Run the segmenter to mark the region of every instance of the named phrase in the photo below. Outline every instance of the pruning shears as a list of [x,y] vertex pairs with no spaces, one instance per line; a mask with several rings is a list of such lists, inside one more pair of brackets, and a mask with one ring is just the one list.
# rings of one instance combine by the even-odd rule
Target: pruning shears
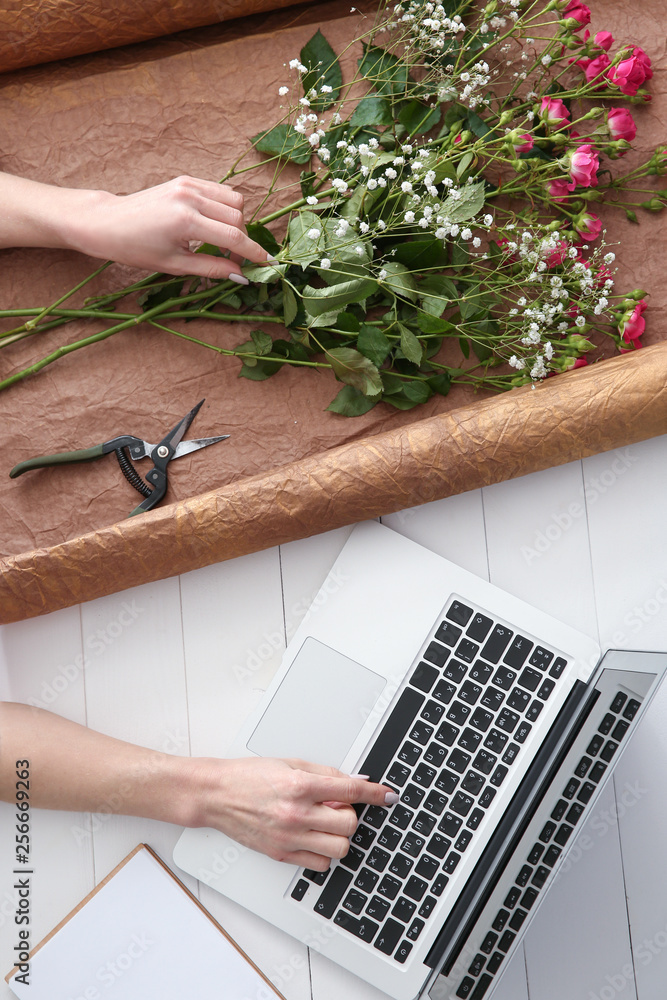
[[[16,478],[24,473],[36,469],[63,464],[92,461],[114,451],[122,473],[130,484],[145,498],[128,516],[132,516],[154,508],[164,497],[167,487],[167,467],[169,462],[200,449],[227,439],[230,435],[226,435],[183,441],[182,439],[203,403],[203,398],[156,446],[134,436],[124,435],[90,448],[33,458],[17,464],[9,474],[11,478]],[[140,460],[149,456],[155,465],[146,475],[146,482],[140,476],[130,460]]]

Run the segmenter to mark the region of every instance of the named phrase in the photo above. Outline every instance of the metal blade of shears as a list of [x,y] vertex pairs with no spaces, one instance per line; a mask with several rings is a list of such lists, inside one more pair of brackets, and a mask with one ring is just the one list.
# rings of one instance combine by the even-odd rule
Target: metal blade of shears
[[177,459],[200,449],[227,439],[231,435],[224,435],[220,436],[182,441],[176,446],[172,458]]
[[166,446],[171,450],[175,450],[176,446],[179,444],[202,405],[205,400],[203,399],[162,439],[158,446]]

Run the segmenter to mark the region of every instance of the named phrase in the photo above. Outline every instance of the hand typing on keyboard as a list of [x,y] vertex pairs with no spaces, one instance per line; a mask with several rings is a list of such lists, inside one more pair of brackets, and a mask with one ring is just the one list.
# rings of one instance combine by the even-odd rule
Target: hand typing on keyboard
[[17,760],[30,757],[30,803],[31,807],[146,817],[191,827],[213,827],[253,849],[279,860],[325,872],[332,860],[346,857],[358,821],[352,802],[378,806],[396,803],[399,797],[389,787],[344,774],[333,768],[300,761],[253,757],[246,759],[195,758],[156,751],[109,737],[44,710],[17,703],[0,703],[0,728],[3,752],[0,758],[0,800],[15,801]]

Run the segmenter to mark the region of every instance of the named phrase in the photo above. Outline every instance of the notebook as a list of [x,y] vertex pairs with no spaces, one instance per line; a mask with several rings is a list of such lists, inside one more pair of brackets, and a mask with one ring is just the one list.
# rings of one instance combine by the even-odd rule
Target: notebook
[[106,997],[127,1000],[181,1000],[185,997],[219,997],[224,992],[225,1000],[281,1000],[281,995],[209,914],[147,845],[140,845],[120,864],[31,952],[29,958],[5,977],[15,995],[24,1000],[101,1000]]
[[276,677],[236,740],[231,754],[305,758],[384,781],[401,795],[394,807],[357,807],[359,822],[348,855],[323,874],[280,864],[250,850],[240,851],[217,830],[185,830],[173,852],[176,864],[395,998],[409,1000],[427,991],[436,1000],[481,1000],[491,995],[667,668],[667,653],[610,651],[603,657],[594,641],[378,523],[357,525],[288,647]]

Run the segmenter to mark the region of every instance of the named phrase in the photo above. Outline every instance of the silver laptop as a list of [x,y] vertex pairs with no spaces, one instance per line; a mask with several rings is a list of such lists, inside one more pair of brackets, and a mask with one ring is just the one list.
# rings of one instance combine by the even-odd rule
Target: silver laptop
[[401,793],[397,806],[358,806],[359,823],[347,856],[324,873],[299,869],[240,848],[215,829],[185,830],[173,854],[178,866],[398,1000],[410,1000],[427,991],[434,1000],[481,1000],[490,996],[666,670],[667,653],[610,651],[602,658],[594,641],[374,521],[356,527],[287,649],[280,670],[230,750],[232,756],[298,757],[368,775]]

